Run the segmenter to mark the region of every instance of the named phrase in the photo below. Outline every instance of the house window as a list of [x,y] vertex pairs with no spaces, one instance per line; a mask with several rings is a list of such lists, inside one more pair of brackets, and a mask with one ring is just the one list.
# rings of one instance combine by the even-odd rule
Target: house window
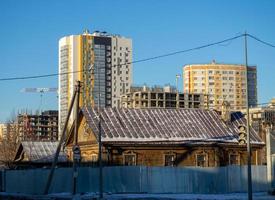
[[207,167],[207,158],[206,154],[197,154],[196,157],[196,166],[201,167]]
[[136,165],[136,154],[124,154],[124,165],[128,166],[132,166]]
[[91,157],[91,161],[93,162],[97,162],[98,158],[97,159],[97,154],[92,154]]
[[165,155],[164,156],[164,166],[174,166],[176,156],[174,155],[176,154],[167,154]]
[[238,165],[239,163],[239,156],[236,154],[229,154],[229,164],[232,165]]

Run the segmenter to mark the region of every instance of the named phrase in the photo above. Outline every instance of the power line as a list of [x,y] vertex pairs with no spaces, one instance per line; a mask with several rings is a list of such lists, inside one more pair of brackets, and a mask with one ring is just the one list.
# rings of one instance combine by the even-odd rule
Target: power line
[[[137,63],[149,61],[171,56],[183,53],[185,53],[193,51],[198,50],[209,47],[227,42],[238,39],[239,38],[244,36],[246,34],[240,34],[240,35],[226,39],[216,42],[200,46],[184,50],[172,52],[170,53],[164,54],[157,56],[147,58],[121,64],[113,65],[112,67],[120,66]],[[78,71],[75,71],[63,73],[57,73],[40,75],[28,76],[16,77],[4,78],[0,78],[0,81],[7,81],[20,80],[33,79],[51,77],[75,73],[78,73],[87,71],[89,70],[82,70]]]
[[133,63],[137,63],[146,61],[153,60],[165,57],[172,56],[174,55],[188,52],[201,49],[216,45],[231,41],[239,38],[244,36],[246,34],[243,34],[227,39],[221,41],[208,44],[197,47],[192,48],[184,50],[174,52],[161,55],[153,57],[143,59],[131,62]]
[[86,70],[80,70],[78,71],[69,72],[63,73],[56,73],[41,75],[29,76],[17,77],[5,78],[1,78],[0,81],[6,81],[19,80],[32,79],[41,78],[52,77],[62,75],[77,73],[83,72]]
[[250,34],[246,34],[246,35],[255,40],[270,47],[271,47],[275,48],[275,45],[272,44],[264,41]]

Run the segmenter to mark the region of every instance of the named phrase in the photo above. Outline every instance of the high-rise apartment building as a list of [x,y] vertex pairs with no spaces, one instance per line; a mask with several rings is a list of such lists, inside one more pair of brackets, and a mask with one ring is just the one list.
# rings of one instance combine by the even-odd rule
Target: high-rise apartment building
[[244,65],[226,64],[219,64],[214,61],[209,64],[199,64],[185,65],[183,68],[183,85],[185,93],[202,93],[209,96],[209,107],[217,110],[221,110],[221,106],[223,101],[229,102],[231,109],[235,110],[239,110],[246,107],[246,77],[248,77],[247,81],[248,83],[248,92],[249,106],[255,106],[257,103],[257,74],[255,66],[248,66],[248,76],[246,76],[246,68]]
[[[82,106],[86,105],[106,107],[118,107],[120,104],[120,96],[121,94],[129,91],[132,80],[132,40],[118,35],[113,35],[97,31],[91,34],[87,30],[82,35],[73,35],[64,37],[59,40],[59,74],[60,72],[59,81],[59,132],[64,125],[70,101],[72,97],[77,79],[83,83],[81,88],[80,105]],[[69,124],[72,124],[72,118],[70,118]]]

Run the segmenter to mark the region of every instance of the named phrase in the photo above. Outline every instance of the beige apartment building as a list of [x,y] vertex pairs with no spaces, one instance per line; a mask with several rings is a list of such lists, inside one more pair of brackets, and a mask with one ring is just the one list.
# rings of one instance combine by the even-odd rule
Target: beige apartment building
[[230,108],[233,110],[239,110],[246,107],[246,97],[247,93],[246,88],[246,78],[248,83],[248,92],[249,106],[256,106],[257,102],[257,72],[255,66],[248,66],[248,76],[246,76],[246,68],[244,65],[230,64],[223,64],[217,63],[214,61],[209,64],[197,64],[185,65],[183,68],[183,87],[185,93],[201,93],[209,96],[209,100],[209,108],[212,109],[221,110],[221,106],[224,101],[230,102]]
[[132,87],[129,93],[125,94],[121,96],[121,107],[126,108],[207,108],[207,95],[199,94],[186,94],[178,92],[175,88],[169,86],[161,87],[155,87],[149,88],[151,87],[142,86],[144,87]]
[[7,134],[8,130],[8,124],[4,123],[2,124],[0,124],[0,140],[3,138],[5,138]]

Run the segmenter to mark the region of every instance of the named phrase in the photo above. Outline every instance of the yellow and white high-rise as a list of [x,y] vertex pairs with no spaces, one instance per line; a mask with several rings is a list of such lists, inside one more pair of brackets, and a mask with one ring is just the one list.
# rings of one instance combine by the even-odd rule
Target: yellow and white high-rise
[[[80,106],[91,105],[91,106],[112,107],[118,107],[120,104],[120,95],[129,92],[132,81],[132,40],[118,35],[111,35],[104,32],[99,32],[97,31],[91,34],[86,30],[82,35],[73,35],[64,37],[59,40],[59,112],[59,133],[64,125],[68,110],[75,86],[77,80],[81,80],[82,84],[80,99]],[[71,117],[69,123],[72,124],[73,117]]]
[[257,72],[255,66],[248,66],[248,76],[246,76],[246,68],[244,65],[228,64],[219,64],[214,61],[209,64],[195,64],[185,65],[183,68],[183,85],[185,93],[200,93],[208,95],[209,102],[209,108],[220,110],[222,105],[223,101],[227,101],[231,106],[231,110],[239,110],[246,107],[246,77],[248,77],[248,92],[249,106],[255,106],[257,103]]

